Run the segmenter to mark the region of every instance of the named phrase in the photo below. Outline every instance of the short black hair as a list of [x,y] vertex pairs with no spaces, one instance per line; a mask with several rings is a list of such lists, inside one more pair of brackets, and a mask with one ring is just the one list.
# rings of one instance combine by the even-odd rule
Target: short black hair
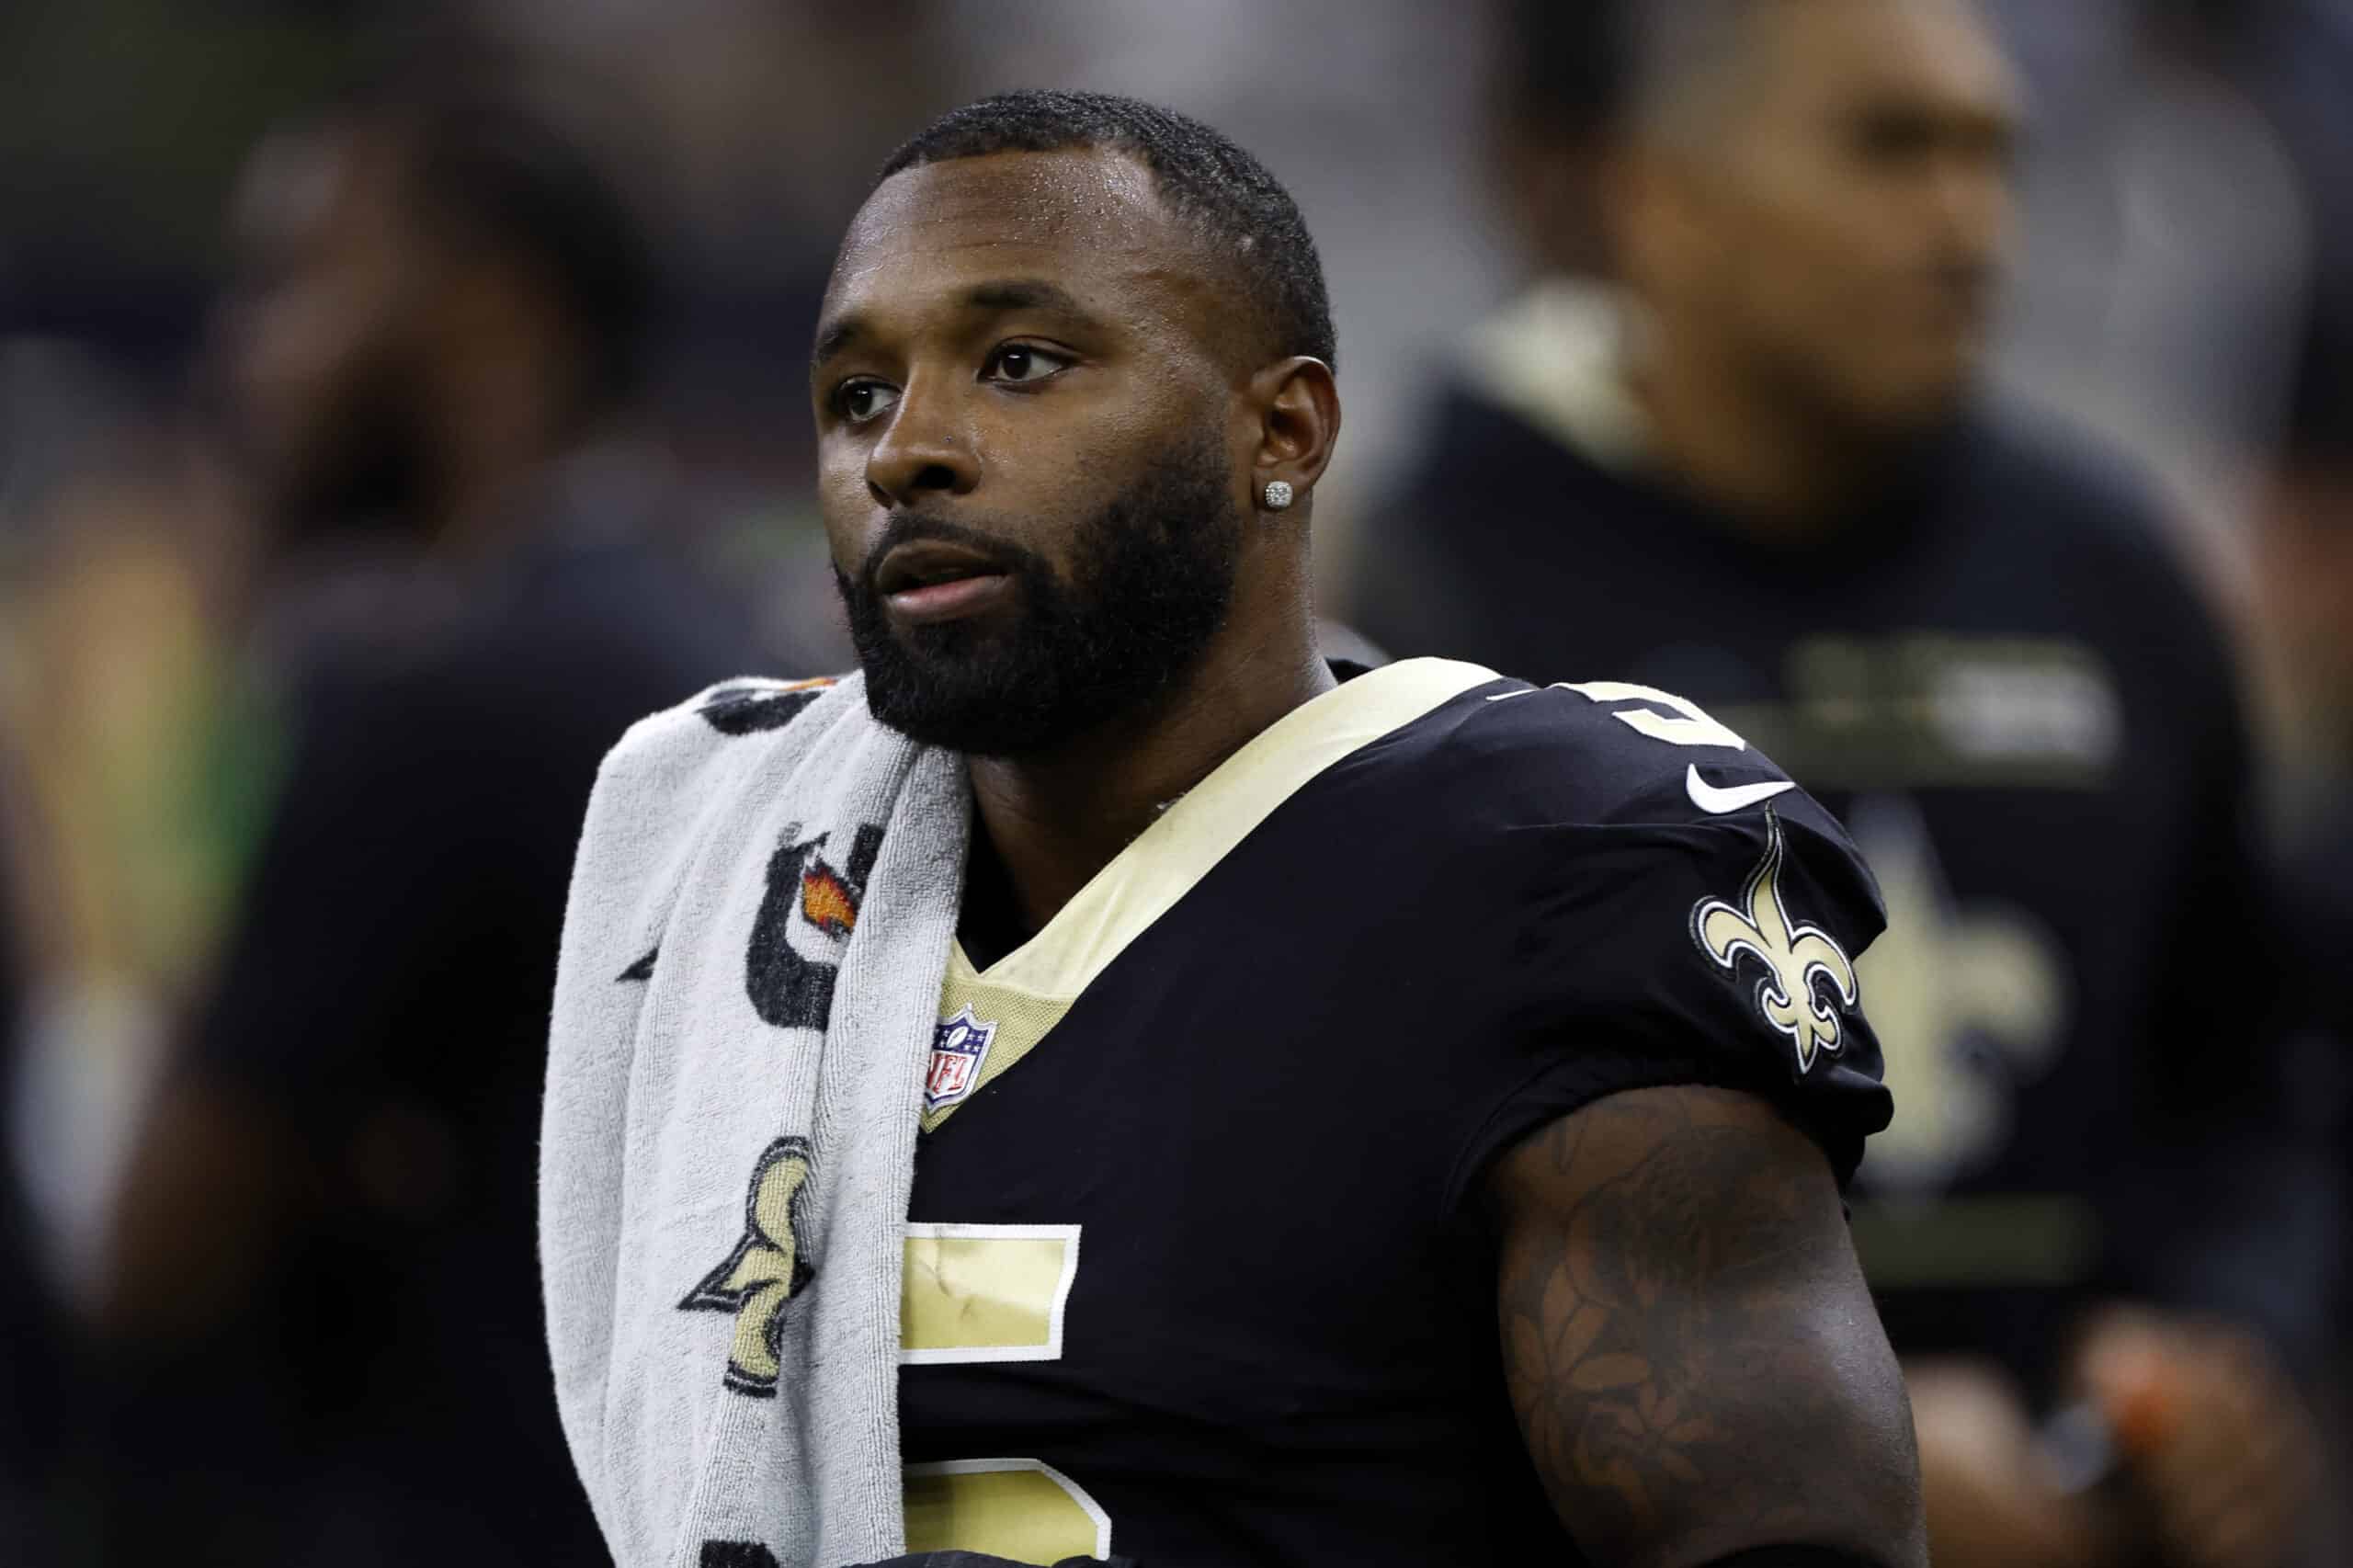
[[546,282],[576,335],[586,361],[578,394],[579,413],[585,417],[623,403],[642,389],[659,293],[658,268],[644,224],[603,157],[566,119],[504,71],[445,64],[438,72],[404,67],[359,83],[330,108],[326,120],[389,134],[399,170],[400,195],[415,219],[429,229],[520,263]]
[[1749,52],[1745,32],[1763,8],[1758,0],[1505,0],[1500,96],[1508,112],[1523,130],[1542,138],[1602,145],[1667,126],[1684,128],[1693,98],[1720,90],[1728,74]]
[[1152,172],[1162,198],[1222,253],[1262,314],[1278,355],[1307,355],[1336,368],[1336,343],[1322,263],[1302,215],[1290,193],[1257,159],[1222,133],[1182,113],[1129,97],[1100,93],[1029,89],[998,94],[948,112],[918,132],[886,161],[876,184],[912,167],[1000,153],[1109,149],[1131,153]]
[[1604,140],[1616,127],[1630,89],[1632,26],[1620,0],[1506,0],[1497,61],[1497,97],[1507,115],[1532,134],[1574,142]]

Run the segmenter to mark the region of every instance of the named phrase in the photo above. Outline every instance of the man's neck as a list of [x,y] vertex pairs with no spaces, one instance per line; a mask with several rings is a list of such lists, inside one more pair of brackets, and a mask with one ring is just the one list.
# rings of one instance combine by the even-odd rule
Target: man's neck
[[1169,806],[1271,724],[1337,684],[1314,647],[1312,624],[1302,623],[1279,639],[1238,648],[1216,648],[1180,687],[1149,710],[1119,720],[1048,754],[1013,759],[972,757],[968,766],[983,827],[1004,868],[1029,930],[1035,932]]
[[523,500],[563,444],[562,403],[551,380],[527,367],[467,379],[442,402],[448,416],[441,426],[429,536],[433,553],[461,567],[498,554],[513,532],[537,523]]
[[1831,531],[1881,479],[1890,458],[1889,443],[1870,439],[1826,416],[1807,399],[1771,394],[1714,357],[1663,331],[1624,371],[1628,389],[1648,420],[1652,459],[1661,471],[1718,510],[1739,529],[1777,543],[1801,544]]

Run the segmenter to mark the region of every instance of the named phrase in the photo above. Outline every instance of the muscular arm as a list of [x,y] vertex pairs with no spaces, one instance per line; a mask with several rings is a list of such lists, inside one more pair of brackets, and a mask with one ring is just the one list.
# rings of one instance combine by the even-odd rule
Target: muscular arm
[[1508,1388],[1531,1457],[1563,1522],[1593,1559],[1632,1568],[1680,1568],[1768,1547],[1815,1547],[1896,1568],[1927,1563],[1913,1429],[1902,1379],[1853,1254],[1830,1166],[1813,1144],[1761,1100],[1732,1091],[1679,1087],[1627,1092],[1595,1103],[1538,1132],[1503,1159],[1490,1182],[1503,1227],[1497,1306]]

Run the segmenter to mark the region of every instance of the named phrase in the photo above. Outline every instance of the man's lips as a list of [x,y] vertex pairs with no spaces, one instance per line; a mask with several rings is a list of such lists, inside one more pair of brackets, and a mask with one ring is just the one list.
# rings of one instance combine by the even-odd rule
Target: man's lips
[[937,622],[977,613],[994,605],[1010,590],[1013,578],[990,557],[969,546],[944,540],[915,540],[894,548],[884,558],[876,571],[876,585],[894,618],[905,622]]
[[904,623],[934,623],[976,615],[996,604],[1010,592],[1013,579],[1003,574],[990,574],[902,590],[885,597],[892,615]]

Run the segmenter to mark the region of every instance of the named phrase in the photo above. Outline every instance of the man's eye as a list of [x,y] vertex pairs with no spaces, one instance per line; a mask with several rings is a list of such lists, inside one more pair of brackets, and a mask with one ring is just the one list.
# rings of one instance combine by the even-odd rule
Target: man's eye
[[1939,140],[1939,127],[1927,115],[1892,108],[1863,116],[1853,129],[1854,146],[1867,161],[1884,165],[1916,164],[1937,150]]
[[983,379],[1016,384],[1029,383],[1043,381],[1069,366],[1069,360],[1050,351],[1030,346],[1016,344],[1004,347],[993,355],[984,369]]
[[899,396],[898,392],[885,383],[870,380],[849,381],[835,392],[835,402],[841,417],[852,424],[862,424],[881,415],[894,405]]

